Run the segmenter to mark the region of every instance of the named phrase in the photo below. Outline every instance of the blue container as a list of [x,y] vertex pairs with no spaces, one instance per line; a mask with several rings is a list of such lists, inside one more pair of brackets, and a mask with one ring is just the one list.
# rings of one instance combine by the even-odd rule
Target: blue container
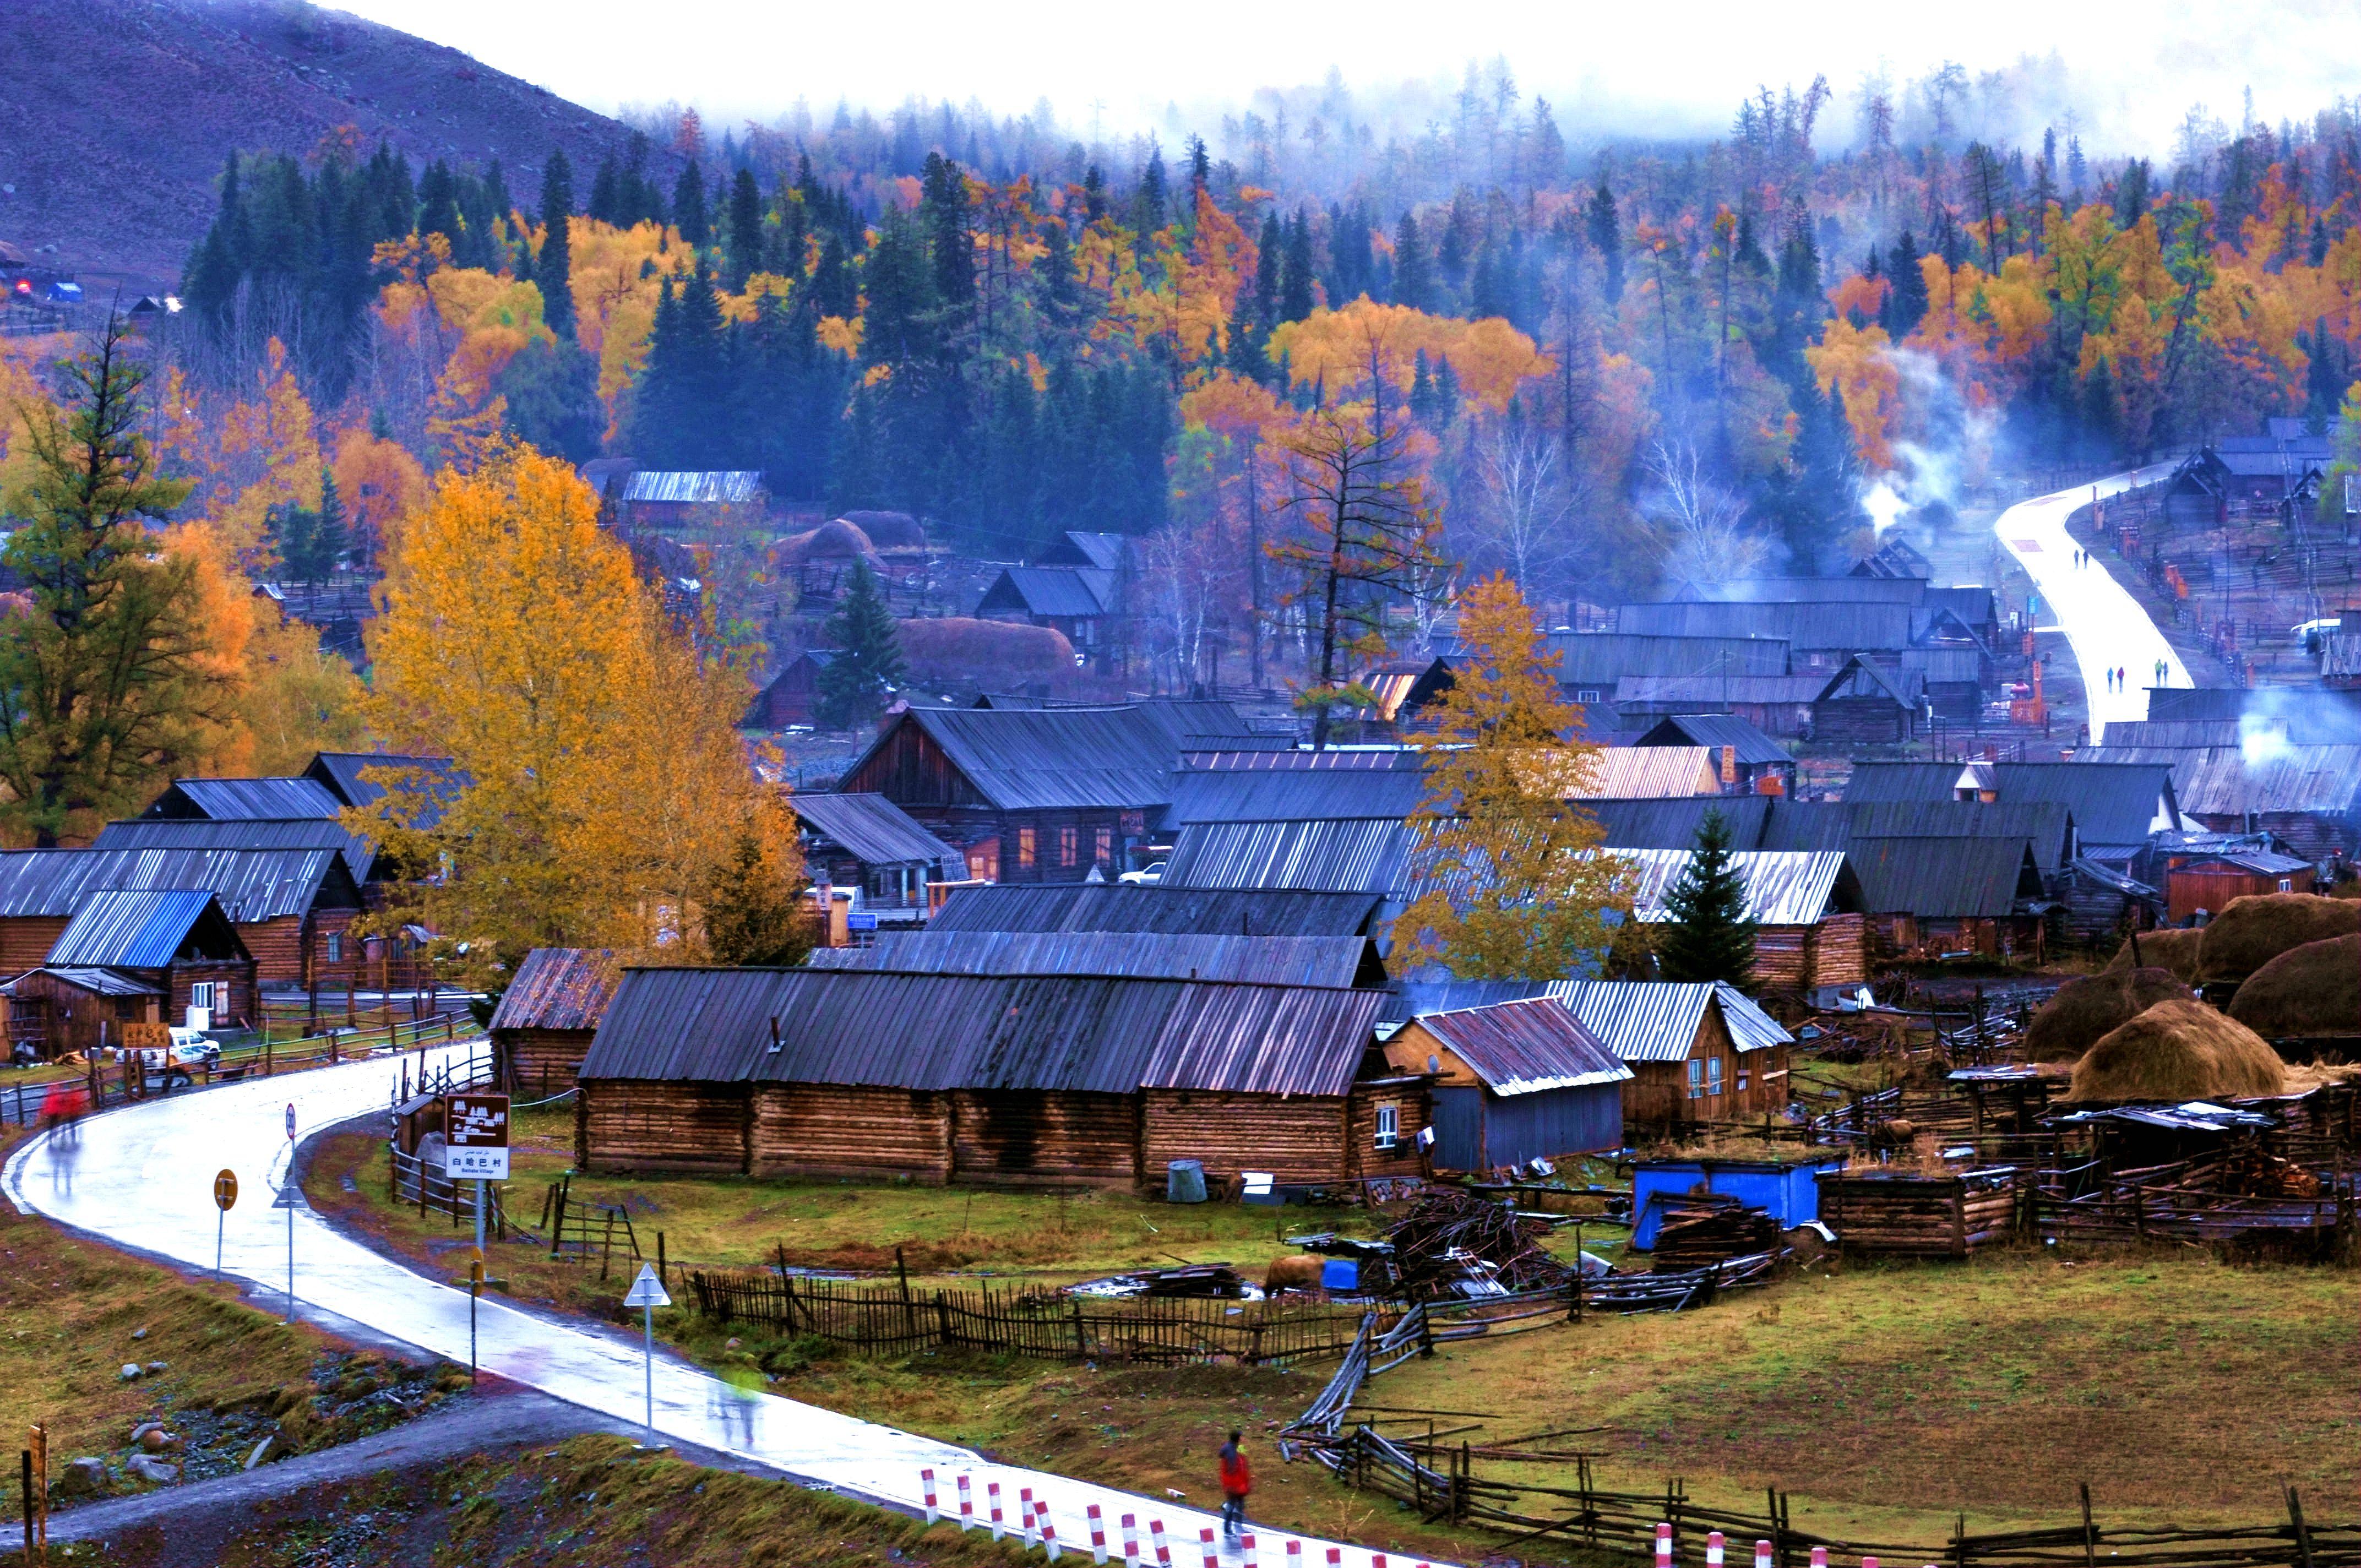
[[1843,1170],[1848,1157],[1840,1153],[1806,1163],[1783,1165],[1771,1162],[1714,1159],[1648,1161],[1638,1166],[1634,1174],[1632,1248],[1652,1250],[1665,1210],[1699,1188],[1765,1209],[1784,1231],[1817,1219],[1817,1175]]
[[1167,1201],[1176,1203],[1202,1203],[1207,1201],[1207,1190],[1202,1162],[1193,1158],[1169,1162]]
[[1356,1260],[1333,1257],[1323,1260],[1322,1277],[1323,1288],[1331,1292],[1356,1293],[1359,1290],[1359,1264]]

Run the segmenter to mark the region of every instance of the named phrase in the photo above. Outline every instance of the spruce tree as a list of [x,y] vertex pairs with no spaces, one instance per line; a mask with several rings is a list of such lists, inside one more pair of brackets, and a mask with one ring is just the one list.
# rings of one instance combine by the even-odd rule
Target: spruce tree
[[1587,209],[1587,235],[1592,247],[1601,258],[1604,270],[1603,291],[1609,303],[1620,302],[1623,288],[1623,252],[1620,231],[1620,220],[1616,199],[1605,181],[1601,179]]
[[837,611],[825,623],[824,631],[838,652],[818,675],[817,718],[828,729],[851,729],[875,713],[906,676],[894,617],[880,592],[876,577],[865,560],[855,560]]
[[1421,310],[1428,308],[1433,292],[1430,258],[1413,213],[1404,211],[1396,229],[1392,295],[1393,303]]
[[544,168],[539,214],[546,230],[533,274],[543,296],[544,322],[555,335],[568,344],[576,339],[575,311],[570,284],[570,236],[567,224],[573,206],[570,166],[562,149],[553,151]]
[[1719,981],[1743,986],[1752,973],[1755,926],[1747,917],[1748,896],[1745,882],[1732,862],[1730,828],[1719,810],[1708,810],[1700,825],[1690,861],[1664,895],[1666,919],[1658,946],[1661,972],[1666,981],[1694,982]]
[[728,863],[718,872],[704,902],[706,935],[714,963],[729,966],[790,966],[801,963],[813,945],[799,916],[798,899],[803,879],[792,884],[779,875],[753,831],[741,832]]
[[763,256],[763,208],[757,181],[751,170],[740,169],[734,176],[729,212],[728,252],[730,259],[730,286],[732,292],[742,291],[749,277],[759,269]]
[[1259,236],[1255,295],[1257,318],[1265,332],[1278,323],[1281,282],[1282,259],[1286,238],[1281,220],[1275,212],[1267,215]]
[[1920,254],[1909,231],[1905,230],[1897,239],[1885,260],[1890,290],[1880,313],[1880,323],[1896,343],[1915,329],[1926,313],[1929,304],[1927,284],[1920,264]]
[[322,499],[312,530],[313,567],[316,575],[312,580],[322,580],[333,575],[349,543],[349,527],[332,469],[324,466],[322,473]]
[[1283,260],[1279,318],[1286,323],[1305,320],[1314,310],[1312,240],[1308,214],[1301,208],[1289,226]]
[[707,216],[705,186],[699,165],[693,158],[686,165],[676,181],[673,200],[674,221],[685,243],[700,249],[708,243],[709,236]]

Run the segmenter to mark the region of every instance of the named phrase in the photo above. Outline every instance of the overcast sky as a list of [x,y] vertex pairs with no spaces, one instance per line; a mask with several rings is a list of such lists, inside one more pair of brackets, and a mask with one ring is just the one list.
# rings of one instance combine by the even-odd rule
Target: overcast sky
[[2113,150],[2168,151],[2173,127],[2195,101],[2235,124],[2249,87],[2262,120],[2306,115],[2355,87],[2361,53],[2361,3],[2352,0],[1986,1],[1953,5],[1787,0],[1432,0],[1312,5],[1298,0],[1196,0],[1189,5],[861,3],[686,0],[654,5],[608,0],[343,0],[341,7],[453,46],[596,109],[676,101],[697,106],[711,126],[777,116],[798,98],[886,107],[916,93],[1020,113],[1046,95],[1068,122],[1086,126],[1095,113],[1107,132],[1162,126],[1169,104],[1202,119],[1264,87],[1317,82],[1333,65],[1356,88],[1455,80],[1466,60],[1506,54],[1522,89],[1549,95],[1574,124],[1610,110],[1635,131],[1726,127],[1734,102],[1760,82],[1802,84],[1824,71],[1840,94],[1828,124],[1849,137],[1852,88],[1882,61],[1898,80],[1956,58],[1972,72],[2055,50],[2071,71],[2078,114]]

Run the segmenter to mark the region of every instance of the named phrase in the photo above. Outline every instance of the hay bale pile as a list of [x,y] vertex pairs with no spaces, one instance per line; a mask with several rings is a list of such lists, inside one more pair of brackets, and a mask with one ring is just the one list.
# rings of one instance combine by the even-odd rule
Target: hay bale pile
[[955,617],[909,619],[897,622],[899,641],[914,680],[919,685],[984,685],[1001,690],[1016,682],[1047,681],[1055,685],[1074,673],[1074,652],[1071,642],[1056,630],[1003,621]]
[[2279,1094],[2285,1086],[2282,1063],[2270,1046],[2245,1025],[2193,1000],[2161,1001],[2098,1040],[2075,1066],[2066,1101],[2085,1102],[2181,1102]]
[[2174,928],[2138,933],[2136,941],[2128,938],[2105,968],[2108,973],[2141,967],[2164,968],[2190,987],[2199,983],[2198,955],[2203,930],[2196,928]]
[[2231,1016],[2260,1036],[2270,1038],[2314,1038],[2361,1036],[2361,932],[2296,947],[2269,959],[2241,983],[2227,1010]]
[[2190,986],[2167,969],[2150,968],[2114,970],[2069,981],[2030,1020],[2025,1032],[2027,1059],[2033,1062],[2071,1062],[2080,1059],[2097,1040],[2161,1001],[2189,1000]]
[[2323,941],[2361,931],[2361,902],[2332,899],[2307,894],[2283,893],[2235,898],[2202,931],[2199,952],[2199,978],[2202,983],[2234,985],[2248,978],[2277,956],[2312,942]]

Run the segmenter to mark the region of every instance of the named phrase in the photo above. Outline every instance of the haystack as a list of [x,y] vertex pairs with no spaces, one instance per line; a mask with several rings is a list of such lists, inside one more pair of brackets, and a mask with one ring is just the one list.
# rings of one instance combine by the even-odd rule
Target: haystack
[[2066,1101],[2089,1102],[2181,1102],[2282,1093],[2284,1080],[2281,1061],[2269,1045],[2241,1024],[2199,1003],[2178,999],[2158,1003],[2098,1040],[2075,1067]]
[[1073,645],[1057,630],[1016,623],[956,617],[904,620],[896,627],[907,665],[919,684],[975,684],[986,682],[1049,681],[1074,674]]
[[2229,1014],[2259,1035],[2270,1038],[2314,1038],[2361,1036],[2361,933],[2306,944],[2281,953],[2260,967],[2240,985],[2228,1008]]
[[2037,1062],[2072,1062],[2084,1055],[2094,1042],[2159,1002],[2190,999],[2190,986],[2166,969],[2151,967],[2108,971],[2069,981],[2029,1021],[2026,1035],[2027,1060]]
[[2194,928],[2157,930],[2138,933],[2136,941],[2127,939],[2105,968],[2108,972],[2127,970],[2136,967],[2163,968],[2191,987],[2198,983],[2198,951],[2204,931]]
[[2361,902],[2333,899],[2308,894],[2277,893],[2235,898],[2202,930],[2199,957],[2199,978],[2205,983],[2234,983],[2244,981],[2278,955],[2301,946],[2361,931]]

